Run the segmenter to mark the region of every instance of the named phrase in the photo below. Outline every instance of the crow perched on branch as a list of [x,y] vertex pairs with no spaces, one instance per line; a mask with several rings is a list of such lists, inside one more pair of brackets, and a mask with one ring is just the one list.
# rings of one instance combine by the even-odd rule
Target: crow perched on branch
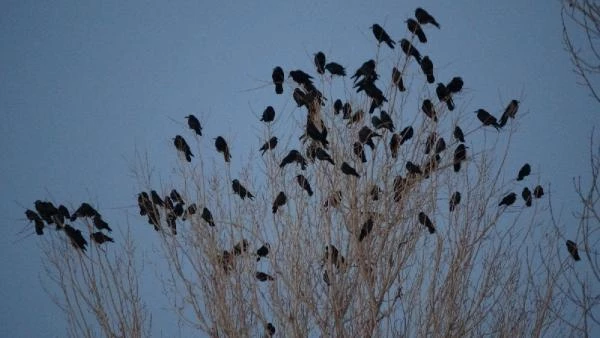
[[275,117],[275,112],[273,107],[272,106],[268,106],[263,112],[262,117],[259,121],[263,121],[267,123],[273,121]]
[[499,127],[503,127],[507,122],[509,117],[514,119],[518,110],[519,106],[519,101],[513,99],[508,105],[505,110],[500,119]]
[[65,223],[64,228],[65,232],[69,238],[71,242],[72,245],[77,249],[79,249],[85,252],[87,248],[85,247],[88,243],[82,235],[80,230],[76,229],[75,229],[71,226]]
[[112,232],[112,230],[108,224],[103,220],[99,214],[98,214],[93,217],[93,223],[96,228],[100,230],[106,229],[107,230],[110,232]]
[[421,108],[422,110],[425,114],[427,116],[435,122],[438,122],[438,119],[433,104],[430,99],[425,99],[422,104]]
[[456,124],[453,134],[454,138],[459,141],[463,143],[465,142],[464,135],[464,134],[461,128],[457,125]]
[[278,66],[273,69],[272,75],[272,79],[275,86],[275,90],[276,94],[282,94],[283,92],[283,84],[285,77],[284,73],[281,67]]
[[427,81],[430,84],[435,82],[435,79],[433,71],[433,64],[429,57],[427,56],[426,56],[422,58],[421,64],[421,68],[424,74],[426,75]]
[[188,124],[189,128],[195,131],[197,135],[202,136],[202,129],[201,125],[199,121],[194,115],[191,114],[185,117],[186,118],[188,119]]
[[225,162],[230,162],[231,158],[231,156],[229,148],[224,138],[220,136],[218,136],[215,140],[215,146],[218,152],[224,153],[223,154]]
[[204,221],[205,221],[212,227],[216,226],[215,225],[215,224],[212,214],[208,208],[204,207],[203,210],[201,217]]
[[314,87],[312,80],[314,78],[301,70],[292,70],[294,71],[290,71],[289,76],[297,83],[304,86],[305,88],[306,89]]
[[516,200],[517,196],[516,193],[512,192],[511,193],[505,196],[498,205],[499,206],[505,205],[508,206],[512,205]]
[[419,7],[415,11],[415,17],[419,23],[423,25],[431,23],[439,29],[440,27],[439,22],[438,24],[434,17],[430,15],[427,11]]
[[360,243],[372,230],[374,224],[372,219],[370,218],[362,225],[358,240],[359,240]]
[[366,155],[364,151],[364,148],[361,142],[355,142],[353,145],[353,152],[356,156],[360,158],[362,163],[366,163],[367,162]]
[[447,104],[448,110],[453,111],[455,107],[453,99],[451,93],[446,86],[442,83],[438,83],[437,87],[436,88],[436,92],[437,96],[440,101],[440,102],[444,102]]
[[420,65],[421,62],[421,55],[419,51],[407,40],[403,38],[400,42],[402,50],[408,56],[406,57],[413,56]]
[[345,162],[342,163],[341,169],[344,174],[352,176],[356,176],[356,177],[360,178],[360,176],[356,170],[347,163]]
[[326,57],[324,53],[320,51],[314,55],[314,62],[316,67],[317,73],[322,74],[324,74],[325,70]]
[[269,253],[270,247],[269,243],[265,243],[259,249],[258,248],[256,253],[257,257],[257,261],[259,261],[261,257],[266,257]]
[[177,150],[181,152],[185,155],[186,160],[191,163],[191,157],[193,157],[194,156],[191,151],[189,146],[183,137],[179,135],[175,135],[177,136],[172,140],[174,140],[174,144]]
[[449,210],[450,212],[454,211],[455,207],[459,204],[461,200],[461,196],[460,192],[457,191],[452,194],[452,195],[449,202]]
[[530,190],[526,187],[523,190],[521,195],[525,202],[527,207],[531,207],[532,203],[532,194]]
[[420,24],[415,20],[411,18],[407,20],[406,21],[408,30],[414,34],[418,37],[420,42],[422,43],[426,43],[427,39],[425,34],[422,29]]
[[463,144],[459,144],[455,150],[454,155],[453,167],[455,172],[459,172],[461,167],[461,162],[466,160],[466,146]]
[[500,126],[497,121],[496,117],[492,116],[490,113],[483,109],[478,109],[478,110],[474,112],[478,114],[477,115],[478,119],[482,122],[484,126],[488,126],[490,125],[496,128],[496,130],[499,130]]
[[435,227],[431,220],[430,219],[425,213],[421,211],[418,215],[418,219],[420,224],[424,225],[428,230],[430,234],[434,234],[436,231]]
[[330,62],[325,65],[325,69],[330,72],[331,75],[346,76],[346,72],[344,67],[339,64],[335,62]]
[[403,83],[402,75],[400,71],[395,67],[393,67],[392,72],[392,83],[397,87],[400,92],[402,92],[406,91],[406,89]]
[[450,93],[457,93],[461,91],[464,84],[464,83],[461,77],[453,77],[450,82],[446,85],[447,88]]
[[263,144],[259,150],[263,152],[262,153],[261,155],[264,155],[267,150],[274,149],[276,146],[278,142],[278,138],[274,136],[268,140],[268,141]]
[[296,180],[300,187],[304,189],[308,194],[310,196],[314,195],[313,194],[313,192],[309,182],[307,178],[300,174],[296,176]]
[[99,244],[102,244],[106,242],[114,242],[113,238],[110,237],[101,232],[95,232],[90,235],[90,238],[95,242]]
[[414,134],[414,130],[412,126],[407,126],[409,127],[404,128],[400,133],[401,138],[400,145],[403,145],[404,143],[412,138]]
[[374,25],[370,27],[375,37],[379,43],[384,42],[392,49],[394,49],[394,45],[395,43],[390,37],[386,31],[379,25],[378,24],[374,24]]
[[280,165],[280,168],[283,168],[288,164],[295,162],[301,165],[302,170],[305,170],[308,164],[306,160],[301,154],[300,152],[294,149],[289,152],[287,156],[285,156]]
[[236,179],[235,178],[232,182],[232,188],[234,192],[234,193],[238,194],[241,198],[243,200],[247,197],[251,200],[253,200],[254,196]]
[[542,187],[543,186],[537,185],[534,189],[533,195],[534,193],[535,198],[540,198],[544,195],[544,191]]

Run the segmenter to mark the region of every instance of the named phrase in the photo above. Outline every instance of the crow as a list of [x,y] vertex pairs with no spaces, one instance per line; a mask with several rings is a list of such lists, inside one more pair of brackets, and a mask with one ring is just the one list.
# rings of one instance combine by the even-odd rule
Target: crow
[[343,106],[343,110],[342,108],[343,114],[343,119],[350,119],[352,115],[352,108],[349,102],[346,102]]
[[194,156],[191,151],[189,146],[183,137],[179,135],[175,135],[177,136],[172,140],[174,140],[174,144],[177,150],[181,152],[185,155],[186,160],[191,163],[191,157],[193,157]]
[[63,218],[65,219],[69,219],[71,218],[70,214],[68,210],[65,206],[61,204],[58,208],[58,215]]
[[463,143],[465,142],[464,135],[464,134],[461,128],[457,125],[456,124],[453,134],[454,138]]
[[403,38],[400,42],[402,50],[408,56],[406,57],[413,56],[420,65],[421,62],[421,55],[417,49],[407,40]]
[[361,121],[364,115],[364,111],[362,109],[357,111],[350,117],[350,119],[347,124],[347,126],[349,126],[354,123],[359,122]]
[[177,216],[175,217],[182,217],[184,213],[184,203],[180,203],[182,202],[178,203],[177,203],[173,209],[173,213]]
[[201,218],[205,221],[212,227],[216,226],[215,225],[215,224],[212,214],[208,208],[204,207],[202,213]]
[[425,148],[425,154],[429,154],[434,146],[438,137],[437,133],[435,132],[431,132],[426,141]]
[[275,116],[275,112],[273,107],[272,106],[268,106],[263,112],[262,117],[260,120],[268,123],[274,121]]
[[107,223],[103,220],[99,214],[98,214],[93,217],[93,223],[96,228],[100,230],[106,229],[107,230],[110,232],[112,232],[112,230]]
[[257,257],[257,261],[259,261],[261,257],[266,257],[269,253],[270,247],[269,243],[265,243],[258,249],[256,253]]
[[91,205],[85,202],[83,202],[80,206],[71,216],[71,222],[75,221],[78,217],[86,217],[91,218],[99,214]]
[[307,163],[306,159],[302,156],[300,152],[294,149],[289,152],[287,156],[285,156],[280,165],[280,168],[284,168],[287,164],[294,162],[295,162],[301,165],[301,169],[304,170],[306,169]]
[[374,35],[378,42],[379,43],[384,42],[392,49],[394,49],[394,45],[395,43],[381,26],[377,24],[374,24],[374,25],[369,28],[371,28]]
[[360,243],[372,230],[374,224],[372,219],[370,218],[362,225],[358,240],[359,240]]
[[[167,225],[171,230],[173,235],[176,235],[177,233],[177,225],[176,221],[177,217],[173,212],[169,212],[166,216],[166,221]],[[180,206],[179,203],[178,206]]]
[[283,84],[285,76],[283,71],[281,67],[278,66],[273,69],[272,76],[272,80],[275,86],[275,90],[276,94],[282,94],[283,92]]
[[293,98],[297,105],[297,107],[301,107],[305,105],[306,105],[307,100],[306,96],[308,96],[299,88],[295,88],[294,92],[293,93]]
[[390,115],[385,111],[381,110],[380,115],[381,127],[382,127],[388,130],[393,133],[395,131],[395,127]]
[[453,163],[454,169],[455,172],[459,172],[461,167],[461,162],[466,160],[466,146],[463,144],[459,144],[455,150],[454,155],[454,159]]
[[406,21],[408,30],[414,34],[418,36],[419,40],[422,44],[427,42],[427,38],[420,25],[417,21],[411,18],[407,20]]
[[313,196],[313,192],[309,182],[308,182],[307,178],[300,174],[296,176],[297,183],[307,192],[309,196]]
[[389,146],[390,146],[390,150],[391,152],[392,158],[397,158],[398,154],[398,152],[401,140],[401,136],[398,134],[394,133],[391,138]]
[[37,235],[43,235],[43,231],[44,225],[43,221],[39,215],[35,212],[31,210],[27,209],[25,213],[26,216],[29,221],[33,221],[35,225],[35,230]]
[[164,207],[164,201],[163,201],[155,190],[152,190],[151,193],[152,202],[157,205]]
[[438,121],[435,109],[434,108],[433,104],[429,99],[425,99],[422,104],[421,108],[422,110],[425,114],[427,116],[435,122],[437,122]]
[[345,162],[342,163],[341,169],[344,174],[349,175],[355,176],[359,178],[360,178],[360,176],[355,169]]
[[496,117],[493,116],[485,110],[483,109],[478,109],[478,110],[474,112],[478,114],[477,115],[478,119],[482,122],[484,126],[490,126],[488,125],[494,126],[498,131],[500,127],[500,126],[497,121]]
[[326,148],[327,148],[329,143],[327,140],[327,130],[321,119],[321,124],[322,130],[319,130],[312,120],[307,115],[306,135],[307,135],[312,139],[316,141],[318,141]]
[[266,273],[262,272],[256,272],[255,276],[258,280],[262,282],[269,281],[273,281],[276,279],[270,275]]
[[508,206],[512,205],[516,200],[517,195],[513,192],[511,192],[511,193],[505,196],[498,205],[499,206],[505,205]]
[[407,183],[406,179],[399,175],[397,176],[396,176],[393,183],[394,193],[394,201],[396,202],[400,202],[402,198],[402,194],[405,188]]
[[197,211],[197,207],[195,203],[193,203],[189,205],[187,209],[187,214],[190,215],[194,215]]
[[513,99],[508,105],[505,110],[500,119],[499,127],[503,127],[507,122],[509,117],[514,119],[518,110],[519,106],[519,101]]
[[44,202],[40,200],[36,200],[34,203],[35,208],[39,215],[47,224],[51,224],[55,222],[54,221],[53,217],[57,215],[58,213],[58,209],[54,206],[52,202]]
[[434,18],[425,10],[419,7],[415,11],[415,17],[419,23],[423,25],[431,23],[439,29],[441,27],[440,26]]
[[359,131],[358,136],[359,134],[359,140],[362,144],[366,144],[370,146],[373,151],[375,147],[375,145],[372,139],[374,137],[381,137],[381,135],[376,133],[368,127],[367,126],[363,126]]
[[174,204],[170,196],[166,195],[164,199],[164,208],[168,210],[173,210],[174,208]]
[[274,149],[276,146],[278,142],[278,138],[274,136],[268,140],[268,141],[263,144],[259,150],[263,152],[262,153],[261,155],[264,155],[267,150]]
[[447,104],[448,110],[453,111],[455,107],[454,102],[452,98],[451,93],[446,86],[442,83],[438,83],[438,84],[436,88],[436,92],[437,96],[440,101],[440,102],[444,102]]
[[521,168],[518,173],[517,181],[521,181],[522,180],[531,173],[531,168],[529,164],[527,163],[521,167]]
[[537,185],[534,189],[533,195],[534,193],[535,198],[540,198],[544,195],[544,191],[542,187],[543,186]]
[[322,161],[327,161],[331,163],[332,165],[336,165],[335,164],[331,156],[324,150],[320,147],[317,147],[315,152],[316,158]]
[[224,158],[226,162],[230,162],[231,156],[229,148],[224,138],[220,136],[218,136],[215,140],[215,146],[217,150],[217,151],[223,153]]
[[232,182],[232,188],[234,192],[240,196],[242,200],[246,198],[247,197],[251,200],[253,200],[254,196],[254,195],[249,192],[236,178]]
[[176,203],[185,203],[182,198],[180,194],[175,190],[177,189],[172,189],[170,193],[170,196],[172,200]]
[[338,249],[332,244],[330,244],[325,247],[325,251],[324,255],[323,260],[325,263],[332,262],[330,263],[339,269],[345,264],[345,258],[340,254]]
[[435,154],[439,154],[440,153],[446,149],[446,144],[444,139],[442,138],[444,137],[440,137],[437,141],[435,145]]
[[406,91],[406,89],[403,83],[402,75],[400,71],[395,67],[393,67],[392,72],[392,83],[397,87],[400,92],[402,92]]
[[71,242],[72,245],[77,249],[79,249],[85,252],[87,248],[85,247],[88,243],[82,235],[80,230],[74,228],[68,224],[65,224],[64,227],[65,232],[69,238]]
[[374,60],[370,59],[362,64],[361,67],[356,70],[355,74],[351,77],[354,81],[356,83],[359,79],[362,75],[362,77],[370,80],[371,81],[373,81],[377,79],[377,75],[375,69],[376,65]]
[[106,242],[114,242],[113,238],[110,237],[101,232],[95,232],[90,235],[90,238],[95,242],[99,244],[102,244]]
[[464,84],[464,83],[461,77],[453,77],[450,82],[446,85],[447,88],[450,93],[456,93],[461,91]]
[[579,255],[578,250],[576,243],[570,240],[567,240],[566,243],[567,249],[569,253],[573,258],[576,261],[580,261],[581,259]]
[[234,255],[238,256],[242,254],[243,253],[247,252],[248,247],[249,245],[247,240],[245,239],[241,239],[243,240],[239,242],[234,245],[233,250]]
[[360,158],[362,163],[366,163],[367,162],[366,155],[364,151],[364,148],[361,142],[355,142],[353,145],[353,151],[356,156]]
[[435,79],[433,71],[433,64],[429,57],[425,56],[422,60],[420,65],[423,72],[426,75],[427,81],[430,84],[435,82]]
[[410,161],[407,161],[406,163],[406,167],[407,171],[411,174],[417,174],[422,175],[423,173],[420,167]]
[[276,330],[272,323],[268,322],[270,323],[267,323],[266,328],[265,326],[266,332],[268,337],[272,337],[275,334]]
[[531,207],[532,203],[532,194],[530,190],[526,187],[523,190],[521,195],[525,202],[527,207]]
[[339,99],[337,99],[334,103],[333,107],[334,109],[334,114],[337,115],[341,112],[343,108],[343,104],[341,100]]
[[430,219],[425,213],[421,211],[418,215],[418,219],[420,224],[424,225],[428,230],[430,234],[434,234],[436,231],[435,227],[431,220]]
[[461,193],[457,191],[453,193],[449,201],[449,210],[450,212],[454,211],[455,207],[460,203],[461,199]]
[[306,73],[301,70],[293,70],[295,71],[290,71],[289,77],[290,76],[297,83],[306,87],[304,88],[314,87],[313,83],[311,79],[313,79],[313,77]]
[[316,67],[317,73],[322,74],[324,74],[325,69],[326,57],[324,53],[320,51],[318,53],[314,54],[314,62]]
[[151,206],[150,198],[146,192],[140,192],[142,193],[138,194],[138,200],[137,198],[139,210],[140,215],[143,216],[147,214],[148,207],[152,207]]
[[191,114],[185,117],[186,118],[188,119],[188,124],[189,128],[195,131],[197,135],[202,136],[202,129],[201,125],[199,121],[194,115]]
[[400,133],[401,138],[400,145],[403,145],[404,143],[412,138],[414,133],[414,128],[413,130],[412,126],[407,126],[409,127],[404,128]]
[[325,65],[325,69],[328,70],[331,75],[346,76],[346,72],[344,67],[339,64],[335,62],[331,62]]

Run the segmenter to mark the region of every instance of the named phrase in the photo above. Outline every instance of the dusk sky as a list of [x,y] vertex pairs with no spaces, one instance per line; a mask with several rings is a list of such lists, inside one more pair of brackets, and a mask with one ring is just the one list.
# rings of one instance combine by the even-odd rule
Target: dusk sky
[[[574,212],[580,210],[572,179],[581,175],[589,183],[590,134],[600,123],[597,104],[577,80],[563,45],[559,1],[448,2],[444,1],[305,1],[297,4],[281,1],[159,2],[145,1],[8,1],[2,1],[0,19],[0,110],[5,120],[0,126],[0,212],[5,215],[0,243],[0,267],[3,273],[0,295],[0,337],[64,337],[66,320],[41,287],[42,256],[37,237],[23,213],[39,198],[74,208],[85,200],[96,206],[113,228],[139,228],[140,245],[156,235],[138,214],[136,200],[140,185],[131,170],[140,155],[150,159],[155,187],[169,186],[178,158],[171,138],[180,133],[189,141],[193,153],[210,161],[222,156],[215,151],[213,138],[221,134],[229,141],[234,160],[232,167],[238,171],[248,158],[256,157],[263,138],[259,116],[268,104],[275,108],[280,126],[293,119],[302,120],[291,96],[292,84],[286,82],[284,95],[275,96],[270,73],[278,64],[286,72],[300,68],[316,77],[312,55],[320,50],[351,73],[377,53],[377,44],[369,27],[379,22],[396,42],[407,35],[405,20],[419,7],[424,7],[441,23],[441,29],[426,27],[429,43],[418,48],[433,59],[436,77],[445,82],[458,74],[465,80],[465,89],[456,102],[464,128],[472,129],[479,124],[473,111],[483,107],[498,117],[511,99],[521,100],[517,133],[513,136],[507,176],[515,175],[522,163],[531,163],[533,182],[541,182],[546,188],[566,230],[572,221],[570,237],[576,240]],[[149,303],[153,318],[153,336],[178,336],[176,320],[163,303]],[[200,118],[206,134],[195,141],[183,117],[192,113]],[[161,293],[159,281],[144,283],[143,292],[150,296]],[[407,78],[423,76],[414,66]],[[146,266],[148,278],[155,276],[152,266]],[[139,245],[150,256],[153,248]],[[382,70],[385,81],[392,74]]]

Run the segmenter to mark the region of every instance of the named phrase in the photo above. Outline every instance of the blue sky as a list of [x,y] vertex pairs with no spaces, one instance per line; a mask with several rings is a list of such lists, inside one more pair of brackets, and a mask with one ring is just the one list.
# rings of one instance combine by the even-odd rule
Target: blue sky
[[[135,196],[138,184],[131,172],[137,151],[149,154],[157,186],[168,181],[177,158],[171,139],[177,134],[186,135],[193,152],[210,159],[221,155],[214,151],[212,138],[222,134],[229,140],[234,160],[247,158],[260,147],[261,126],[256,116],[271,104],[284,122],[294,113],[289,84],[284,95],[276,97],[270,84],[272,67],[280,64],[286,73],[299,68],[314,74],[312,54],[320,50],[352,72],[376,53],[376,43],[368,26],[379,22],[396,41],[406,35],[405,19],[412,16],[416,6],[427,8],[441,24],[441,31],[427,26],[428,43],[420,51],[433,57],[437,78],[445,80],[459,74],[465,81],[465,90],[457,106],[464,110],[460,120],[474,128],[477,124],[471,112],[482,107],[497,115],[513,97],[521,100],[519,131],[513,138],[514,146],[507,168],[517,170],[523,162],[531,163],[535,180],[551,185],[554,205],[562,208],[566,224],[572,211],[579,209],[571,178],[589,175],[589,137],[592,127],[599,125],[598,106],[578,84],[561,41],[560,2],[508,1],[503,2],[461,1],[450,6],[444,1],[343,1],[307,1],[297,5],[281,1],[241,2],[184,2],[108,1],[84,3],[76,1],[3,1],[0,17],[0,108],[4,119],[0,127],[0,189],[0,206],[5,234],[0,240],[0,268],[5,272],[0,293],[5,305],[0,310],[0,336],[63,336],[64,319],[40,287],[41,264],[37,238],[19,232],[34,233],[22,214],[37,199],[48,199],[74,207],[82,201],[91,201],[115,227],[126,227],[125,216],[129,216],[131,227],[140,226],[140,236],[152,236],[143,219],[136,217]],[[206,136],[196,143],[187,131],[184,116],[192,113],[201,118]],[[161,306],[154,306],[154,323],[160,333],[170,337]]]

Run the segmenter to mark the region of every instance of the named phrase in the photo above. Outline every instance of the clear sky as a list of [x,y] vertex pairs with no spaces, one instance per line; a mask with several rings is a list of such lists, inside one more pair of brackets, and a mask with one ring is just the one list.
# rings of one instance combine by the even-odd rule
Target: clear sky
[[[523,162],[531,163],[534,177],[551,189],[554,204],[563,210],[563,223],[571,221],[571,212],[579,209],[571,178],[581,175],[589,177],[589,138],[592,127],[599,125],[598,105],[577,82],[562,43],[559,1],[454,1],[450,6],[448,1],[306,1],[295,4],[284,1],[182,1],[170,2],[138,1],[5,1],[0,4],[0,111],[4,119],[0,126],[0,210],[5,235],[0,238],[0,268],[3,272],[0,296],[4,305],[0,309],[0,336],[64,336],[64,318],[40,287],[41,255],[35,235],[23,236],[34,232],[22,214],[37,199],[47,199],[73,207],[85,200],[97,206],[114,227],[125,227],[127,215],[133,228],[139,226],[141,239],[154,235],[136,212],[137,182],[129,170],[135,162],[136,151],[148,154],[156,174],[156,184],[167,183],[177,158],[171,138],[186,131],[184,116],[193,113],[201,118],[206,136],[199,143],[193,142],[192,151],[207,157],[215,156],[212,138],[222,134],[229,140],[234,158],[245,159],[259,148],[260,124],[257,117],[267,105],[273,105],[282,119],[293,112],[289,85],[284,96],[275,96],[270,84],[272,67],[279,65],[286,71],[299,68],[314,74],[312,54],[320,50],[352,72],[376,53],[376,43],[369,27],[374,23],[382,24],[395,41],[406,35],[405,19],[412,16],[416,7],[423,6],[439,20],[442,30],[427,27],[428,43],[421,50],[433,58],[437,77],[445,81],[458,74],[465,80],[465,91],[458,106],[464,110],[461,120],[475,127],[474,109],[485,108],[498,116],[512,98],[521,99],[520,131],[513,139],[516,146],[507,166],[516,172]],[[161,306],[151,304],[155,335],[173,336],[176,325]],[[157,280],[154,287],[146,285],[144,292],[160,292]]]

